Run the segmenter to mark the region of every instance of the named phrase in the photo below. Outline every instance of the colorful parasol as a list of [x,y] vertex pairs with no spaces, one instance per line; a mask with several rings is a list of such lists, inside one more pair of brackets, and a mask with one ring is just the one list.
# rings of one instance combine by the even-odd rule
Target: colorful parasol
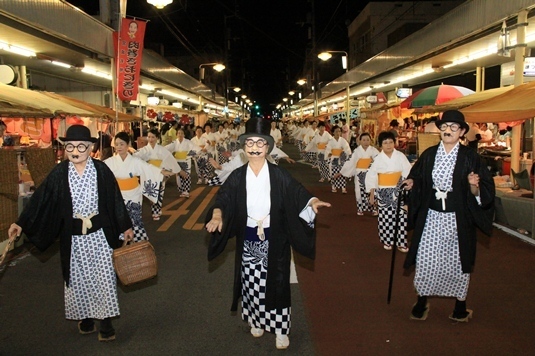
[[460,86],[446,85],[442,84],[422,89],[411,95],[400,104],[401,108],[417,108],[432,105],[442,104],[448,101],[474,93],[474,91],[464,87]]

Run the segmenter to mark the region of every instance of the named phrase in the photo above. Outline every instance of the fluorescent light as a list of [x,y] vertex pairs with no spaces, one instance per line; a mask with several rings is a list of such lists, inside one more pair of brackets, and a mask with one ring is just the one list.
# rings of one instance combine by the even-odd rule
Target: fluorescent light
[[104,78],[110,80],[112,79],[112,76],[109,74],[95,70],[95,69],[84,67],[82,70],[82,72],[88,74],[99,77]]
[[9,44],[4,42],[0,42],[0,49],[3,50],[20,55],[28,57],[35,57],[36,53],[30,50],[21,47],[15,46]]
[[73,67],[69,64],[58,61],[53,60],[50,62],[54,65],[65,68],[70,68]]

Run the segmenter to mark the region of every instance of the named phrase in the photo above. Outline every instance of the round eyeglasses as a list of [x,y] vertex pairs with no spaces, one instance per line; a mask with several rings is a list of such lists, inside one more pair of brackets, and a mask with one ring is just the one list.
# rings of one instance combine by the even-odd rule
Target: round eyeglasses
[[442,131],[447,131],[445,130],[449,127],[452,132],[457,132],[461,127],[461,125],[457,123],[452,123],[450,124],[444,123],[440,125],[439,130]]
[[267,141],[262,139],[257,140],[255,141],[251,139],[246,139],[245,141],[245,145],[248,147],[252,147],[256,144],[257,147],[260,148],[265,147],[263,146],[267,145]]
[[86,152],[90,145],[79,144],[76,146],[72,144],[69,143],[65,145],[65,151],[69,152],[70,153],[74,151],[74,148],[76,148],[80,154]]

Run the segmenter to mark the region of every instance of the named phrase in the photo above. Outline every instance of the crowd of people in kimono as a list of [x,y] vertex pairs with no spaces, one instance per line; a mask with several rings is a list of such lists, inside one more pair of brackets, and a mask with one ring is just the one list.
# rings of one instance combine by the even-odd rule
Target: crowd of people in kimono
[[[148,143],[143,147],[132,149],[132,135],[119,131],[111,140],[116,154],[101,161],[94,157],[93,145],[98,141],[83,125],[72,125],[63,138],[67,159],[56,167],[39,187],[17,221],[9,229],[10,240],[24,232],[41,251],[47,248],[59,237],[65,292],[66,319],[79,320],[78,329],[82,335],[98,331],[94,320],[100,320],[99,341],[112,341],[116,337],[110,319],[119,315],[116,281],[111,260],[112,251],[124,241],[148,240],[142,217],[143,195],[150,200],[153,220],[160,220],[166,180],[174,176],[180,198],[189,199],[192,185],[192,170],[196,171],[197,185],[220,185],[214,204],[208,211],[205,228],[211,235],[207,256],[212,260],[223,251],[229,238],[237,237],[232,311],[241,297],[242,319],[249,324],[251,336],[262,337],[265,331],[275,334],[277,349],[288,349],[291,323],[290,272],[290,246],[304,256],[315,258],[315,217],[320,208],[332,205],[312,195],[279,164],[281,159],[295,163],[281,148],[292,143],[297,147],[300,163],[317,172],[318,182],[330,185],[330,199],[348,193],[348,182],[353,180],[356,203],[355,220],[366,214],[377,218],[379,245],[385,250],[406,253],[405,268],[416,265],[414,284],[418,298],[411,311],[409,319],[425,321],[430,310],[428,297],[453,297],[456,301],[450,320],[467,323],[473,316],[473,310],[466,308],[468,286],[474,262],[476,227],[487,234],[491,234],[495,183],[475,150],[459,143],[470,128],[461,112],[446,111],[434,124],[441,135],[441,142],[425,151],[414,165],[396,147],[397,137],[393,129],[380,132],[375,143],[369,132],[359,132],[342,120],[334,123],[304,120],[286,123],[257,118],[242,122],[208,122],[202,127],[185,127],[176,122],[161,131],[154,124],[146,132]],[[410,244],[407,238],[408,228],[415,229]],[[104,298],[91,298],[95,293],[104,293]],[[94,274],[99,278],[86,278]]]

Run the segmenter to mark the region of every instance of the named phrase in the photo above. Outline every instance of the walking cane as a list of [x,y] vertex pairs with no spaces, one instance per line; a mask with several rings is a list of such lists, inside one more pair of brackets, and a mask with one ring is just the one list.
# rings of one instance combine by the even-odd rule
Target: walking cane
[[0,257],[0,266],[2,265],[6,257],[8,252],[13,244],[14,244],[15,240],[10,238],[1,256]]
[[399,189],[399,192],[396,212],[394,229],[394,233],[392,247],[392,253],[389,283],[387,300],[387,304],[390,304],[392,290],[395,261],[396,250],[397,236],[399,229],[399,217],[401,206],[402,195],[404,195],[404,188],[407,184],[402,184]]

